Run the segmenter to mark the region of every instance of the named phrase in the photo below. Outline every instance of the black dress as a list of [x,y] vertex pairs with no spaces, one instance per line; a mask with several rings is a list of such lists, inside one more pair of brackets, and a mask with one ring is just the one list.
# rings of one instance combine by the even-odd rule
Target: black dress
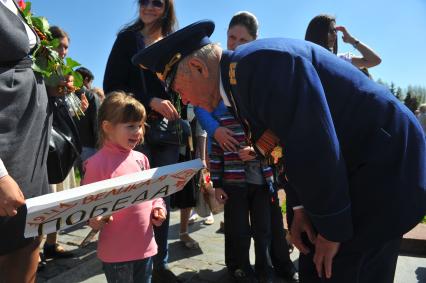
[[[174,208],[184,209],[185,208],[191,208],[196,206],[196,196],[197,196],[196,192],[198,189],[198,185],[197,178],[198,174],[196,174],[185,186],[182,190],[172,195],[170,200],[171,202],[171,207]],[[179,162],[188,161],[194,159],[194,151],[191,150],[188,144],[185,148],[185,154],[179,154]],[[195,135],[195,118],[191,123],[192,136],[190,138],[195,142],[193,138]],[[185,119],[187,118],[187,112],[186,114],[187,107],[182,107],[181,117]],[[193,149],[196,148],[195,143]]]
[[[21,18],[13,13],[1,3],[0,6],[0,92],[1,96],[0,105],[0,156],[9,174],[17,183],[26,199],[46,194],[49,190],[46,163],[51,124],[51,118],[46,90],[43,79],[31,69],[31,60],[28,55],[30,51],[28,36]],[[0,217],[0,255],[6,254],[26,245],[31,241],[23,237],[25,225],[26,207],[22,206],[18,211],[18,215],[13,217]]]

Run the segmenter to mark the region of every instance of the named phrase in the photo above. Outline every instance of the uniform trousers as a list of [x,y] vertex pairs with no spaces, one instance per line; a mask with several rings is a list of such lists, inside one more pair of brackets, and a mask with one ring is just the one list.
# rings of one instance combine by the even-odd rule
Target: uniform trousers
[[394,239],[386,241],[376,246],[354,251],[354,248],[347,244],[343,243],[340,248],[338,253],[333,260],[332,271],[332,277],[328,279],[318,277],[313,261],[314,249],[312,245],[308,243],[306,235],[304,241],[312,251],[306,255],[301,254],[299,260],[299,274],[300,282],[309,283],[317,283],[321,282],[334,283],[391,283],[393,282],[398,255],[401,242],[401,238]]

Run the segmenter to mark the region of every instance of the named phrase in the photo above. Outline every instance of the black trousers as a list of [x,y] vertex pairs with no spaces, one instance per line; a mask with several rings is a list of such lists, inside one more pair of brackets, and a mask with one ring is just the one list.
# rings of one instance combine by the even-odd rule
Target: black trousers
[[[299,260],[299,274],[300,282],[305,283],[315,283],[319,282],[336,283],[392,283],[393,281],[401,240],[400,238],[384,242],[378,246],[371,248],[367,248],[361,251],[353,252],[350,246],[341,245],[339,252],[333,260],[332,271],[332,278],[327,280],[318,277],[313,260],[314,249],[310,244],[311,253],[307,255],[301,254]],[[306,236],[304,241],[306,242]]]
[[225,205],[224,217],[225,227],[225,262],[230,272],[241,269],[248,273],[252,272],[249,258],[249,253],[251,237],[253,235],[255,246],[255,269],[257,274],[263,274],[272,272],[272,267],[269,254],[269,245],[271,237],[270,226],[271,221],[270,210],[270,194],[265,185],[259,185],[247,184],[247,187],[223,187],[228,196],[228,199]]

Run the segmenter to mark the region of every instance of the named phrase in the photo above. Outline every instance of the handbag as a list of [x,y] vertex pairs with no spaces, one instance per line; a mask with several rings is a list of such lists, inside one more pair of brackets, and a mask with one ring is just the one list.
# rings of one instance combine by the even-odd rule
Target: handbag
[[191,136],[191,128],[188,122],[182,119],[181,118],[173,121],[169,121],[164,118],[162,119],[155,119],[148,122],[148,126],[146,131],[145,138],[148,144],[155,145],[187,145],[189,137]]
[[50,104],[52,111],[53,118],[51,134],[49,142],[49,150],[47,160],[47,167],[49,184],[57,184],[62,182],[66,178],[74,164],[74,163],[81,153],[81,144],[78,130],[68,110],[68,108],[65,102],[62,98],[56,97],[50,100]]

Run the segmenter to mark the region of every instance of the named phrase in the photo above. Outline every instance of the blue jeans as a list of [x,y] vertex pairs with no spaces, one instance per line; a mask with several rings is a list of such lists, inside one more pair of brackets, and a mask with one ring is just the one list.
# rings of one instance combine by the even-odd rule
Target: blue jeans
[[144,259],[126,262],[111,263],[107,263],[103,262],[103,270],[105,274],[108,283],[151,283],[152,271],[152,256]]
[[[168,235],[170,216],[170,197],[163,198],[166,205],[167,215],[165,220],[160,227],[154,226],[154,230],[155,238],[158,248],[158,253],[153,258],[153,268],[156,270],[167,269],[168,257]],[[177,163],[179,158],[179,146],[170,145],[166,146],[157,146],[146,144],[136,149],[143,153],[147,156],[150,162],[150,167],[154,168],[172,164]]]

